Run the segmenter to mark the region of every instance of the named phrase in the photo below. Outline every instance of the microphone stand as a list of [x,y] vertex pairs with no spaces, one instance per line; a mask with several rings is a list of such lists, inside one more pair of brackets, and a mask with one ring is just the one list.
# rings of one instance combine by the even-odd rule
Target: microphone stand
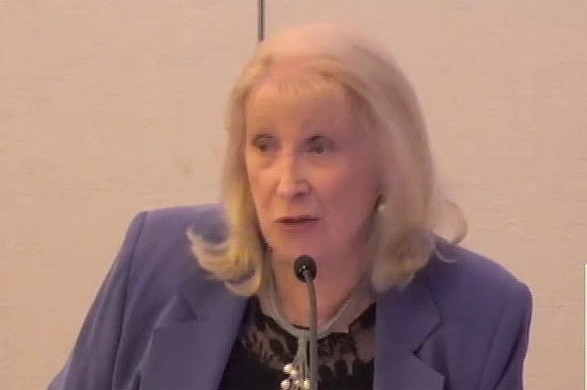
[[318,385],[317,364],[318,360],[317,345],[317,297],[313,281],[317,272],[314,260],[309,255],[302,255],[296,259],[294,266],[294,270],[299,280],[305,282],[308,288],[309,299],[310,303],[310,325],[309,329],[310,337],[310,354],[309,358],[310,378],[310,390],[318,390]]

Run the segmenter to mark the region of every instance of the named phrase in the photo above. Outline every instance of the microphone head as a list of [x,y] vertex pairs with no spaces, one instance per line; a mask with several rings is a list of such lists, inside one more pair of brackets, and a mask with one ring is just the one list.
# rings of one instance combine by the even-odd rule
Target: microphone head
[[294,271],[298,279],[303,282],[306,282],[304,275],[309,272],[310,280],[314,280],[317,274],[317,268],[314,259],[308,255],[301,255],[295,260],[294,267]]

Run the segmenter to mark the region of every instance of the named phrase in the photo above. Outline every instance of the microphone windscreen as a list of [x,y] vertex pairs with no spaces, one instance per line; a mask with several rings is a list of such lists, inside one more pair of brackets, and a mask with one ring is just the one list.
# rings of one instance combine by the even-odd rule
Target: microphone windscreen
[[304,272],[308,271],[311,277],[310,279],[313,280],[315,279],[317,273],[317,269],[316,264],[313,258],[308,255],[301,255],[295,260],[294,265],[294,271],[298,279],[303,282],[307,282],[304,276]]

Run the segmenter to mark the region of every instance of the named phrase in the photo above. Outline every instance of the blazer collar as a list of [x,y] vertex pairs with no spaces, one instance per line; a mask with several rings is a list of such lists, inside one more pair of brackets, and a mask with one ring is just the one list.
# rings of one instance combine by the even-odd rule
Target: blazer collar
[[[216,390],[221,378],[239,328],[246,303],[246,298],[235,295],[220,282],[209,280],[202,282],[201,274],[196,276],[182,286],[181,291],[168,306],[153,333],[144,369],[141,389],[148,390]],[[419,276],[403,290],[391,289],[378,297],[376,319],[376,345],[374,383],[374,390],[443,390],[444,377],[427,364],[418,358],[415,352],[440,323],[440,317],[424,279]]]
[[425,280],[425,275],[420,274],[404,289],[393,288],[378,296],[376,318],[376,345],[374,386],[375,390],[395,389],[400,390],[442,390],[444,385],[444,377],[428,364],[420,359],[416,354],[417,350],[440,323],[440,317]]

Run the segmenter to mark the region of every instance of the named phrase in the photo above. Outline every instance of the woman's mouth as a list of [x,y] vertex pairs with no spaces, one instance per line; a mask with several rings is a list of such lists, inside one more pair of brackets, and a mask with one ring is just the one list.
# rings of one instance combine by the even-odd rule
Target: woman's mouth
[[290,231],[302,231],[311,228],[314,224],[320,220],[316,217],[310,216],[291,216],[279,218],[277,221],[280,226],[283,230]]
[[317,220],[318,218],[310,216],[304,216],[306,215],[302,216],[284,217],[278,219],[279,222],[286,223],[295,223],[313,221]]

